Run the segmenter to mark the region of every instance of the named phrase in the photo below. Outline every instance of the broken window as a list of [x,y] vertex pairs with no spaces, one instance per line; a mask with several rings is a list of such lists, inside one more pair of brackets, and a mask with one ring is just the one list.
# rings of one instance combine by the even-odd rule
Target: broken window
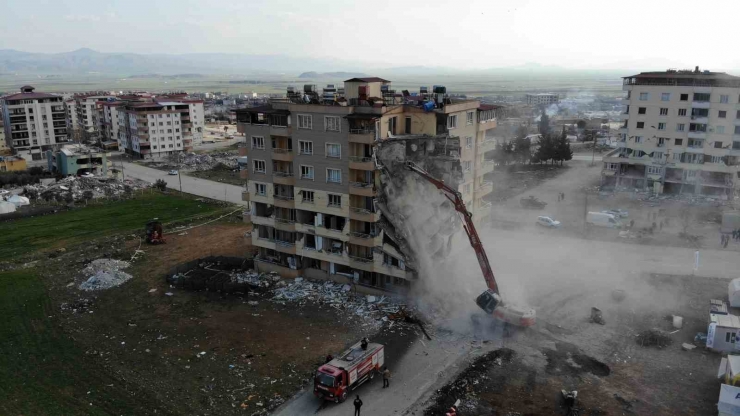
[[253,169],[255,173],[265,173],[266,171],[266,165],[264,160],[254,160],[253,163]]
[[299,154],[306,155],[312,155],[313,153],[313,143],[310,141],[299,141]]
[[264,137],[258,136],[252,136],[252,147],[253,149],[257,149],[264,150],[265,146],[265,144]]
[[328,206],[333,207],[341,207],[341,195],[333,194],[328,194]]
[[314,179],[314,170],[313,166],[301,165],[301,179],[305,179],[312,180]]

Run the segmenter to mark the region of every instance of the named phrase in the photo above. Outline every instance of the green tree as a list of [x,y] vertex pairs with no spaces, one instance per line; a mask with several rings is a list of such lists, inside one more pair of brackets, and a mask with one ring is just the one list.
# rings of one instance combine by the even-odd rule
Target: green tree
[[521,125],[516,129],[515,134],[515,138],[523,138],[527,136],[529,132],[526,126]]
[[555,152],[554,139],[548,134],[544,134],[540,136],[538,143],[539,147],[535,153],[534,160],[535,160],[541,163],[550,161],[554,158]]
[[155,182],[154,187],[163,192],[166,190],[167,184],[163,179],[159,179]]
[[531,142],[528,138],[524,137],[517,137],[513,142],[513,153],[512,155],[515,162],[521,163],[525,164],[526,162],[530,161],[532,157],[531,150]]
[[573,152],[567,139],[567,135],[564,128],[561,135],[558,137],[554,147],[554,159],[560,161],[562,167],[563,161],[567,161],[572,160]]
[[538,124],[538,129],[539,133],[545,135],[545,134],[549,134],[550,130],[550,121],[544,109],[543,108],[542,113],[540,120]]

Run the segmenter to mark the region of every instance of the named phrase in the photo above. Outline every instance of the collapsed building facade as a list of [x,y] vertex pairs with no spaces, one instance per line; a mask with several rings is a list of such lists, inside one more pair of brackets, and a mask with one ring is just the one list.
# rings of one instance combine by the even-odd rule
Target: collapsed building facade
[[406,291],[417,277],[419,251],[442,254],[449,246],[449,237],[458,227],[454,210],[437,189],[403,168],[406,160],[414,161],[435,176],[458,189],[477,223],[484,221],[490,214],[490,204],[483,199],[493,188],[483,175],[493,170],[493,162],[484,155],[494,147],[494,140],[486,137],[486,131],[496,127],[496,107],[482,105],[476,100],[451,100],[444,87],[422,88],[418,94],[398,93],[390,88],[390,82],[379,78],[354,78],[346,81],[343,88],[328,87],[321,95],[312,84],[299,91],[289,88],[287,98],[274,100],[267,106],[237,110],[237,129],[247,138],[243,152],[248,159],[248,188],[242,197],[251,204],[252,244],[259,249],[255,266],[262,271],[276,271],[285,276],[299,276],[355,283],[366,291]]

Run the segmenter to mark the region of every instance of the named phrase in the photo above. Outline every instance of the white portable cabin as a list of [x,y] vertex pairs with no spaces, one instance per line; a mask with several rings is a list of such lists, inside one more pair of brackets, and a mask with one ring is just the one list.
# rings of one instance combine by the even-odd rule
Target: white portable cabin
[[736,338],[737,334],[740,329],[740,318],[734,315],[710,314],[710,321],[707,334],[707,340],[706,344],[707,348],[720,352],[734,352],[736,349],[736,343],[740,343],[740,339]]
[[717,404],[718,416],[740,416],[740,388],[722,383],[720,391],[719,400]]
[[735,278],[729,283],[728,292],[729,302],[731,307],[740,307],[740,278]]

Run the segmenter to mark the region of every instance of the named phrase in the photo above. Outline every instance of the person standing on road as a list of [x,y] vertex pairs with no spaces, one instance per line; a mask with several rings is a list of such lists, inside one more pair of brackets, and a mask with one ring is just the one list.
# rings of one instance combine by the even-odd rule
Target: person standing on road
[[629,226],[631,231],[634,227],[634,219],[633,219],[631,221],[630,219],[630,224]]
[[354,403],[355,411],[354,416],[360,416],[360,410],[363,404],[362,400],[360,398],[358,394],[356,397],[356,398],[353,403]]
[[383,388],[389,387],[389,380],[391,376],[391,374],[389,370],[386,366],[383,372]]

